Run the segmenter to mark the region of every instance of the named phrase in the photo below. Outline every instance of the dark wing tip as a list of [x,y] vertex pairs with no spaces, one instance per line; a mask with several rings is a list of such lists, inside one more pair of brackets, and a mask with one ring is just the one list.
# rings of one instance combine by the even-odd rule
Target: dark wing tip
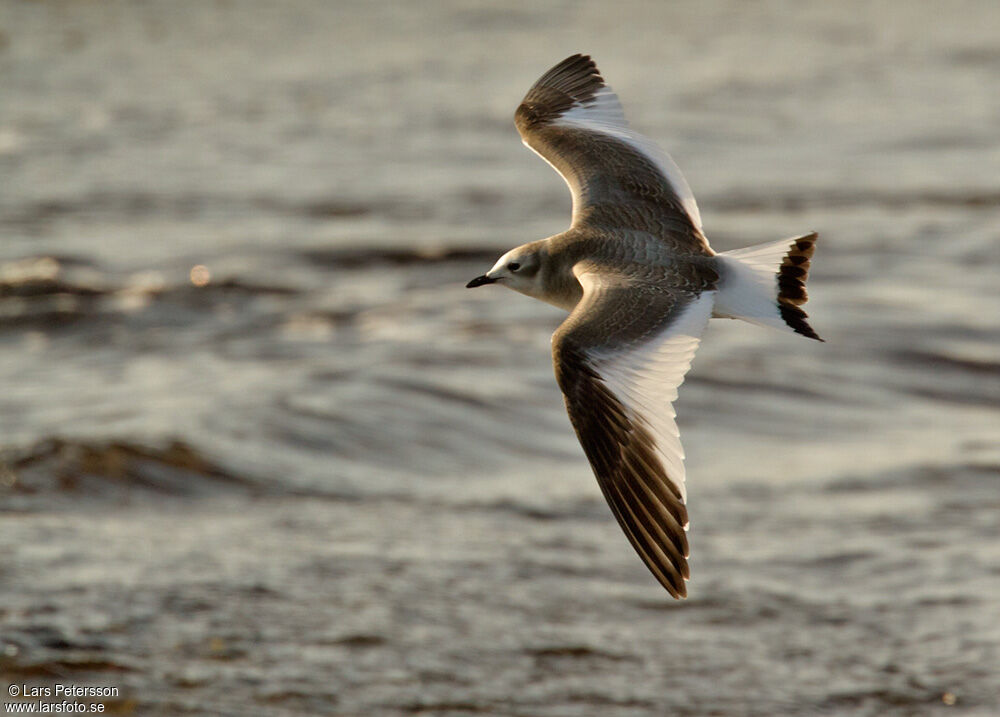
[[578,53],[567,58],[550,69],[536,82],[533,88],[544,86],[564,91],[581,99],[586,99],[584,92],[588,89],[599,89],[604,83],[596,64],[590,56]]
[[655,453],[655,440],[643,425],[632,420],[625,407],[583,355],[563,339],[552,344],[557,378],[564,393],[571,421],[611,510],[630,543],[658,582],[676,599],[687,596],[686,580],[691,576],[687,561],[689,547],[684,527],[688,521],[687,511],[677,489],[667,475]]
[[530,89],[515,113],[515,120],[519,129],[526,128],[554,120],[576,104],[587,104],[593,100],[597,92],[606,85],[594,61],[589,55],[576,54],[567,58],[553,67],[540,77]]

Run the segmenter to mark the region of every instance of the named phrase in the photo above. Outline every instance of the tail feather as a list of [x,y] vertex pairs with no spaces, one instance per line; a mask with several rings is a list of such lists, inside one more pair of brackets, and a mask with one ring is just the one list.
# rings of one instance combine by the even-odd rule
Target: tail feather
[[792,304],[779,303],[779,312],[785,323],[797,333],[806,337],[823,342],[824,340],[818,336],[806,320],[808,318],[808,314],[800,308]]
[[784,256],[778,270],[778,285],[779,289],[778,302],[799,306],[807,302],[808,298],[805,284],[807,280],[813,254],[815,250],[815,243],[818,237],[817,233],[813,233],[795,239]]
[[801,307],[808,299],[806,283],[818,235],[814,232],[802,236],[736,250],[717,255],[721,267],[722,281],[716,301],[715,315],[746,320],[752,323],[779,328],[788,328],[806,337],[822,341],[806,320],[808,316]]

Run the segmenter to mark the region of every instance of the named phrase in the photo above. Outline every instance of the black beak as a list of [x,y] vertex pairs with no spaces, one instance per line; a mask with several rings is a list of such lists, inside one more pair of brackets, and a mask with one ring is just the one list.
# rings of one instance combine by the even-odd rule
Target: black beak
[[485,275],[482,275],[471,280],[466,286],[466,288],[473,288],[478,287],[483,285],[495,283],[497,279],[489,277]]

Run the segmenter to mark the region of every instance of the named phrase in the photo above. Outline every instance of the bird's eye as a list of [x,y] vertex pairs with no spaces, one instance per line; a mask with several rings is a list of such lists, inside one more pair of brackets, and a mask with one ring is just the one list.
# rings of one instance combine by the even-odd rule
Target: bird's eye
[[510,271],[515,272],[520,268],[520,264],[517,262],[512,262],[507,265],[507,267]]

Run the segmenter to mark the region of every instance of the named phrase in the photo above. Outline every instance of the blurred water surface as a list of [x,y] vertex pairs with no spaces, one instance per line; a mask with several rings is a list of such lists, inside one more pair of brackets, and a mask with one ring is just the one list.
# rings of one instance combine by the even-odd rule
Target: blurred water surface
[[[1000,226],[1000,9],[992,2],[948,5],[829,3],[93,3],[0,1],[0,536],[5,603],[0,609],[1,672],[21,683],[62,677],[123,687],[128,696],[108,706],[140,714],[868,715],[1000,712],[1000,478],[998,230]],[[511,116],[524,91],[548,66],[577,51],[592,53],[637,127],[669,148],[698,197],[709,238],[718,251],[817,229],[821,235],[808,308],[826,345],[733,322],[712,322],[676,407],[688,457],[693,582],[689,601],[675,604],[654,584],[612,522],[566,419],[550,367],[549,336],[562,317],[555,309],[500,290],[462,288],[509,247],[562,230],[571,205],[562,180],[520,144]]]

